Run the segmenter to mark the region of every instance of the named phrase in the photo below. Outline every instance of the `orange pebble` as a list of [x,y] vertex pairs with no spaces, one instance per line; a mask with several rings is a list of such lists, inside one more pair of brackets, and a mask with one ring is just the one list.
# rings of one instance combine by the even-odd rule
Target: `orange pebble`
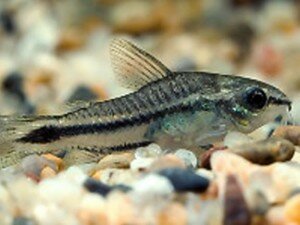
[[101,175],[101,171],[97,171],[95,172],[90,176],[93,178],[97,180],[100,180]]
[[41,179],[44,179],[53,177],[57,174],[56,173],[51,167],[46,167],[42,169],[40,176]]
[[294,222],[295,224],[300,225],[300,194],[297,194],[289,200],[287,202],[284,208],[284,214],[288,221]]
[[169,205],[159,214],[158,220],[158,224],[161,225],[182,225],[187,224],[187,215],[186,211],[183,206],[178,203],[174,203]]
[[52,154],[48,153],[49,154],[43,154],[42,156],[47,159],[53,162],[54,162],[57,167],[57,170],[60,171],[64,169],[64,164],[62,159]]

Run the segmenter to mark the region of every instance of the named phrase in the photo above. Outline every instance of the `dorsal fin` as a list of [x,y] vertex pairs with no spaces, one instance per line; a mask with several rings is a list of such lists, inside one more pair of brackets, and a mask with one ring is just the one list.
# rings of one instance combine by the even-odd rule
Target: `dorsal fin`
[[136,90],[147,84],[151,82],[162,78],[172,73],[171,71],[158,60],[154,57],[148,53],[126,40],[122,39],[114,39],[111,43],[110,48],[110,52],[113,69],[118,79],[124,87]]

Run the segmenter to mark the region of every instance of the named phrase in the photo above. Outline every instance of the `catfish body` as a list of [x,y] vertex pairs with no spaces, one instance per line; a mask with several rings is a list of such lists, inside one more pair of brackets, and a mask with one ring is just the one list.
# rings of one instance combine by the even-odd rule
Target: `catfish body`
[[4,167],[14,164],[27,155],[51,152],[56,155],[62,151],[66,153],[66,159],[71,163],[91,162],[99,160],[103,155],[130,150],[155,142],[167,149],[185,148],[194,150],[206,145],[222,139],[228,131],[235,130],[247,133],[272,120],[279,115],[285,116],[290,103],[286,96],[280,91],[274,87],[259,81],[240,77],[203,72],[172,72],[154,57],[127,41],[118,39],[113,41],[111,47],[111,53],[114,70],[124,85],[135,90],[131,93],[118,98],[102,102],[91,102],[80,108],[65,114],[56,116],[22,117],[15,118],[3,117],[0,137],[0,167]]

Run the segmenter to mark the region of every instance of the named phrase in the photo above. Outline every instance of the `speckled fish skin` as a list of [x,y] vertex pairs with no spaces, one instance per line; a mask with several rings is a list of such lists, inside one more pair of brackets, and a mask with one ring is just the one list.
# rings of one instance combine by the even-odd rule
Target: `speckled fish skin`
[[[204,72],[172,72],[154,57],[127,41],[120,39],[112,41],[111,52],[114,70],[117,75],[127,87],[134,89],[133,92],[121,97],[102,102],[91,102],[80,108],[62,115],[31,117],[2,117],[0,124],[0,167],[5,167],[17,163],[24,157],[31,154],[40,154],[48,152],[55,154],[66,153],[65,159],[71,164],[96,161],[107,154],[131,150],[154,142],[168,149],[184,148],[196,150],[200,147],[222,139],[227,132],[234,130],[247,133],[271,121],[279,115],[285,117],[290,106],[290,102],[283,92],[272,86],[259,81],[241,77]],[[253,89],[263,91],[266,98],[265,105],[259,109],[253,109],[245,99],[248,92]]]

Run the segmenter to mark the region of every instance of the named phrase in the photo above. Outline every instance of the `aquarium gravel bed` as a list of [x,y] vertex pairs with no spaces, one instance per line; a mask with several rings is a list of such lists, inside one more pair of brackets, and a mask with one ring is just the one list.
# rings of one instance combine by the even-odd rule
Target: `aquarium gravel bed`
[[[24,158],[20,165],[1,170],[0,202],[0,220],[2,225],[11,224],[33,225],[38,224],[75,224],[93,225],[110,224],[217,224],[270,224],[293,225],[300,224],[300,155],[299,151],[300,137],[300,126],[286,126],[277,128],[271,137],[263,142],[252,139],[241,138],[240,134],[231,134],[226,138],[226,142],[230,147],[215,147],[207,151],[205,156],[198,156],[187,150],[181,149],[174,152],[166,152],[155,144],[138,149],[133,153],[127,153],[106,156],[98,164],[84,164],[64,168],[64,160],[50,154],[40,156],[34,155]],[[247,153],[247,148],[253,151]]]

